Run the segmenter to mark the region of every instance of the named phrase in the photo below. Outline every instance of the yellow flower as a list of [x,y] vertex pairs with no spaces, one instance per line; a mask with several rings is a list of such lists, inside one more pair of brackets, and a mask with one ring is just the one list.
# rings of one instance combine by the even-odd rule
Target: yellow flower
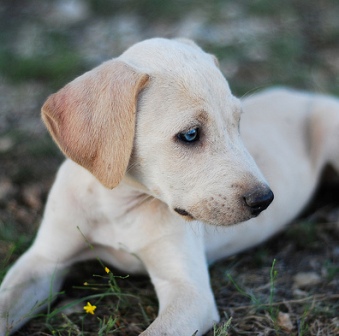
[[83,308],[87,314],[91,314],[94,315],[94,313],[97,307],[95,305],[91,305],[91,303],[89,302],[87,302],[87,305],[83,307]]
[[107,267],[105,267],[105,271],[107,274],[110,273],[110,269]]
[[84,284],[84,286],[88,286],[88,282],[84,282],[83,286]]

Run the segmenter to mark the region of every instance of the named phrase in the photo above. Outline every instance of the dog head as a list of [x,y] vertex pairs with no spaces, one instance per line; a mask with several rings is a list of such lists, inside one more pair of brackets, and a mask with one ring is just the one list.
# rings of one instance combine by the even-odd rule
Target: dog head
[[107,62],[79,77],[48,99],[42,109],[42,117],[53,137],[65,155],[90,171],[105,187],[114,188],[128,171],[128,175],[143,186],[148,193],[166,203],[171,209],[187,219],[195,219],[217,225],[227,225],[246,220],[257,215],[268,206],[273,199],[273,195],[253,160],[242,143],[239,132],[241,109],[240,102],[233,96],[225,79],[222,75],[214,57],[204,52],[191,41],[181,40],[152,39],[134,45],[118,58]]

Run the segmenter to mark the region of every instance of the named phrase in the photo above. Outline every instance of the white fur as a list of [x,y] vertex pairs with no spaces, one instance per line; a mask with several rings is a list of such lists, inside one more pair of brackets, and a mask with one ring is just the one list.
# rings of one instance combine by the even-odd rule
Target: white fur
[[[55,135],[58,130],[47,119],[46,123],[63,151],[78,162],[85,160],[86,169],[68,159],[60,168],[48,199],[43,220],[34,244],[13,266],[5,277],[0,290],[0,336],[12,332],[22,325],[39,309],[38,304],[49,298],[51,289],[55,292],[59,291],[66,268],[78,261],[97,257],[127,273],[148,273],[155,288],[159,301],[159,316],[141,335],[191,335],[198,329],[197,336],[207,332],[219,318],[208,275],[208,264],[258,244],[279,231],[302,210],[316,187],[322,168],[328,163],[339,169],[339,156],[336,151],[339,145],[339,102],[334,98],[282,89],[268,90],[244,99],[241,104],[232,94],[214,59],[190,41],[180,40],[152,39],[133,46],[118,58],[118,75],[124,79],[124,71],[129,72],[131,87],[137,94],[136,126],[132,153],[127,149],[129,163],[127,168],[117,162],[126,173],[112,191],[104,186],[114,186],[102,161],[88,164],[79,148],[73,155],[72,140],[64,146],[62,133]],[[266,179],[275,195],[275,200],[260,216],[253,218],[242,198],[256,189],[263,193],[268,190]],[[179,142],[176,134],[196,127],[202,128],[201,145],[193,147]],[[73,89],[78,97],[82,95],[77,91],[85,77],[98,84],[93,88],[99,92],[102,87],[97,81],[99,70],[95,70],[79,78],[61,91],[66,97]],[[44,114],[60,110],[59,93],[46,105]],[[179,216],[174,208],[185,209],[190,216]],[[100,146],[110,146],[112,140],[100,139]],[[106,62],[105,69],[116,68],[115,61]],[[241,139],[237,131],[242,108],[244,112],[241,119]],[[103,100],[100,113],[108,113]],[[76,136],[78,131],[72,129],[70,134]],[[125,109],[123,100],[118,107]],[[89,249],[88,242],[95,248]]]

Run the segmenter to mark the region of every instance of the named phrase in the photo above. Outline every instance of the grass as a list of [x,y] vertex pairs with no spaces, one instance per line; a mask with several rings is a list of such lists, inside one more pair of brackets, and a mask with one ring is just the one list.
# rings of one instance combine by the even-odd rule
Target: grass
[[31,80],[37,80],[46,82],[53,87],[57,88],[64,84],[67,79],[70,80],[75,77],[81,72],[84,72],[86,69],[78,55],[69,51],[62,51],[62,50],[47,56],[43,55],[35,55],[31,57],[21,57],[6,51],[0,52],[0,73],[13,81],[17,82]]
[[[174,36],[187,16],[202,15],[205,23],[199,28],[211,37],[216,25],[220,25],[220,34],[229,34],[225,27],[246,26],[247,20],[255,19],[259,22],[272,22],[272,27],[260,35],[239,33],[230,44],[199,36],[197,42],[210,52],[216,54],[234,92],[241,96],[271,85],[281,84],[339,95],[339,78],[336,66],[339,31],[338,20],[326,20],[339,10],[339,3],[333,0],[315,1],[280,1],[262,0],[250,1],[213,0],[208,2],[187,0],[165,2],[157,0],[127,1],[87,0],[91,14],[85,21],[67,26],[49,24],[44,16],[11,1],[5,1],[1,15],[0,78],[13,83],[36,81],[44,84],[51,93],[88,68],[88,61],[76,41],[82,40],[84,31],[94,23],[111,20],[120,15],[137,15],[141,23],[139,33],[141,38],[157,35]],[[211,268],[211,281],[222,320],[207,336],[246,335],[339,335],[339,298],[337,241],[338,233],[337,224],[327,218],[332,209],[338,207],[339,194],[331,188],[330,199],[326,198],[326,204],[331,204],[317,216],[320,208],[311,207],[313,216],[307,216],[291,225],[285,233],[261,246],[217,264]],[[104,265],[94,261],[73,266],[56,302],[21,330],[17,335],[132,335],[140,333],[156,318],[158,306],[155,293],[148,278],[121,277],[114,273],[106,274]],[[57,168],[63,158],[49,138],[34,136],[11,129],[6,133],[15,142],[11,151],[0,153],[0,178],[8,177],[16,191],[4,201],[0,201],[0,281],[8,268],[30,245],[42,215],[42,208],[34,209],[24,202],[23,191],[28,184],[38,184],[42,187],[41,202],[44,202]],[[29,55],[20,55],[15,47],[16,36],[28,23],[42,26],[40,47]],[[318,285],[296,290],[293,286],[295,275],[299,272],[316,272],[323,281]],[[293,326],[293,331],[286,331],[279,324],[279,313],[288,314]],[[94,315],[86,314],[82,307],[88,302],[98,307]],[[115,36],[101,43],[115,45]],[[332,64],[328,55],[335,55]],[[253,57],[258,51],[261,57]]]
[[275,269],[276,259],[274,259],[271,266],[270,271],[270,276],[268,302],[266,303],[262,302],[260,298],[256,297],[252,292],[248,292],[237,283],[230,273],[227,273],[227,277],[232,284],[239,293],[250,300],[253,305],[256,311],[265,310],[269,313],[270,318],[274,321],[276,321],[278,313],[274,303],[275,282],[277,278],[278,274],[277,270]]
[[[316,251],[311,246],[311,251],[304,250],[295,253],[299,248],[290,237],[296,223],[284,235],[255,250],[268,250],[268,254],[259,252],[264,256],[257,266],[252,258],[253,252],[244,253],[236,258],[236,263],[224,261],[212,267],[211,272],[212,283],[222,320],[220,324],[214,326],[207,336],[219,336],[264,333],[268,335],[334,335],[338,330],[339,296],[335,290],[337,279],[324,276],[321,285],[303,289],[304,296],[295,296],[292,292],[293,276],[296,272],[305,271],[302,260],[313,255],[312,251]],[[122,276],[109,269],[101,262],[95,261],[79,264],[72,268],[58,299],[49,309],[30,322],[18,335],[31,334],[38,331],[42,335],[79,335],[83,336],[94,335],[134,335],[145,329],[156,318],[157,308],[156,296],[148,279]],[[323,223],[321,230],[323,242],[333,235],[333,231]],[[293,329],[288,331],[280,318],[281,313],[286,314],[292,323]],[[94,315],[86,314],[83,308],[88,302],[97,307]],[[289,258],[283,257],[284,251],[281,245],[293,244],[296,250],[288,251]],[[332,269],[334,264],[326,264],[326,253],[323,251],[321,268]],[[318,264],[320,260],[309,259]],[[272,255],[276,255],[272,262]]]
[[[98,335],[105,335],[109,332],[119,330],[119,307],[126,304],[126,298],[117,284],[116,277],[106,266],[104,269],[107,275],[94,275],[94,277],[101,279],[103,283],[91,283],[85,282],[83,286],[73,287],[74,289],[97,292],[99,288],[100,292],[101,293],[88,295],[80,298],[70,303],[63,305],[55,310],[49,310],[46,316],[46,325],[52,334],[57,334],[66,331],[75,331],[79,334],[83,334],[85,319],[87,314],[95,315],[96,308],[101,305],[102,300],[109,296],[113,296],[117,299],[116,306],[113,315],[101,318],[97,316],[98,331]],[[69,317],[65,314],[65,310],[69,310],[78,305],[82,303],[84,311],[80,319],[81,323],[80,325],[76,323]],[[61,330],[59,324],[60,318],[66,322],[62,325]],[[55,326],[55,317],[58,317],[57,322]]]
[[[334,335],[339,329],[337,317],[338,311],[338,304],[335,303],[339,296],[338,294],[328,295],[312,295],[299,299],[284,299],[281,301],[277,301],[274,293],[276,289],[274,284],[278,279],[278,275],[275,267],[276,261],[274,260],[270,269],[269,288],[269,294],[264,296],[264,301],[253,293],[243,288],[228,274],[228,278],[238,293],[247,300],[250,299],[250,304],[236,307],[230,310],[233,312],[233,324],[229,325],[229,329],[230,333],[240,334],[246,330],[261,332],[271,335],[315,335],[316,324],[318,329],[316,334],[325,335]],[[323,304],[329,309],[325,312],[320,310]],[[327,316],[329,322],[323,322],[324,315]]]
[[[313,0],[298,3],[293,0],[279,1],[260,0],[254,1],[239,1],[236,6],[231,0],[224,1],[214,0],[209,2],[186,0],[167,2],[157,0],[121,1],[87,0],[94,21],[103,18],[113,18],[117,15],[137,15],[147,36],[154,26],[160,24],[177,26],[189,14],[205,15],[207,24],[200,27],[208,32],[213,29],[215,23],[239,25],[239,21],[249,19],[270,20],[272,28],[257,35],[249,32],[246,38],[236,35],[232,44],[215,43],[213,39],[207,39],[199,42],[219,57],[222,67],[232,63],[238,70],[229,76],[234,92],[241,96],[254,88],[276,84],[287,85],[325,92],[339,93],[339,83],[331,64],[327,62],[324,53],[335,50],[339,32],[339,26],[332,22],[326,23],[326,9],[335,12],[339,10],[339,6],[334,0],[324,0],[321,4]],[[13,48],[13,35],[8,33],[5,25],[0,50],[0,73],[13,81],[41,80],[53,89],[61,86],[88,68],[88,62],[76,47],[75,40],[83,38],[83,32],[88,24],[88,20],[82,23],[74,24],[67,30],[57,26],[53,28],[48,26],[41,34],[43,48],[38,49],[31,55],[23,56]],[[17,15],[10,19],[10,27],[15,31],[19,29],[21,24],[32,21],[37,24],[45,24],[37,17],[29,17],[24,11],[21,17]],[[252,57],[253,49],[257,53],[266,50],[266,55],[259,60]],[[228,14],[233,12],[239,13],[229,17]],[[116,41],[103,41],[103,43],[113,43]]]
[[104,0],[89,0],[90,6],[93,12],[102,16],[111,16],[117,13],[127,13],[129,14],[133,13],[141,16],[146,19],[153,20],[172,21],[180,18],[182,14],[196,6],[204,6],[206,2],[199,0],[187,0],[183,1],[177,0],[172,1],[152,0],[141,0],[135,1],[133,0],[108,2]]
[[[237,258],[237,263],[227,267],[224,262],[222,264],[229,269],[226,273],[226,283],[220,284],[221,275],[219,270],[212,268],[212,282],[215,276],[218,280],[214,285],[220,311],[225,312],[226,319],[232,315],[231,334],[251,334],[261,333],[269,335],[336,335],[339,330],[338,315],[339,311],[338,278],[338,272],[333,278],[331,274],[332,264],[328,268],[328,248],[334,247],[336,239],[332,239],[333,232],[331,223],[326,224],[317,220],[317,236],[318,244],[301,249],[298,245],[298,241],[303,238],[303,232],[299,231],[298,236],[292,236],[299,224],[295,223],[281,236],[250,253],[246,253]],[[299,289],[294,282],[294,275],[305,271],[319,273],[323,272],[322,280],[320,284]],[[256,252],[263,256],[257,265],[252,256]],[[337,266],[337,261],[334,257],[333,262]],[[301,223],[308,222],[304,218]],[[272,255],[276,256],[272,262]],[[265,253],[259,252],[264,249]]]
[[[87,335],[91,334],[99,335],[118,334],[127,330],[127,334],[136,332],[140,333],[150,322],[154,317],[153,310],[144,305],[146,301],[142,303],[142,296],[129,293],[124,293],[118,284],[117,280],[126,281],[127,277],[118,276],[113,274],[107,267],[102,268],[102,263],[100,262],[94,267],[101,271],[101,274],[93,274],[90,281],[86,281],[80,286],[70,286],[74,296],[64,301],[66,293],[69,289],[53,295],[45,301],[38,304],[43,305],[47,302],[48,307],[41,313],[35,316],[32,321],[28,324],[28,332],[32,333],[36,330],[45,335]],[[124,315],[131,310],[141,319],[136,323],[129,325]],[[57,298],[57,303],[52,306],[51,302]],[[134,304],[132,309],[129,305]],[[92,308],[87,311],[88,306]],[[18,336],[22,333],[18,331]]]
[[229,335],[229,331],[231,327],[232,319],[232,317],[230,317],[226,322],[218,326],[216,325],[214,325],[213,330],[213,336],[227,336]]
[[29,247],[32,241],[32,234],[23,233],[19,233],[16,223],[4,222],[0,220],[0,254],[1,258],[0,265],[0,284],[4,276],[11,264]]
[[[2,164],[2,168],[6,173],[6,178],[8,178],[15,184],[20,186],[26,183],[38,181],[47,177],[51,178],[64,158],[49,135],[45,134],[42,137],[41,135],[29,134],[22,131],[13,130],[6,133],[6,137],[8,137],[13,141],[13,145],[9,151],[0,153],[0,159]],[[18,162],[21,162],[25,164],[15,164]]]

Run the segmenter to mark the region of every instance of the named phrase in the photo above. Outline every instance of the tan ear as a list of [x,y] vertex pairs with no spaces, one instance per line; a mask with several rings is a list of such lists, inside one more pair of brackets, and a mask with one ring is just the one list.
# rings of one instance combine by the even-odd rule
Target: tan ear
[[48,98],[42,108],[42,118],[55,141],[65,155],[88,170],[105,186],[110,189],[118,185],[126,171],[133,145],[135,126],[135,117],[138,93],[143,89],[148,81],[149,76],[138,72],[133,68],[121,61],[111,60],[77,78],[59,91]]

